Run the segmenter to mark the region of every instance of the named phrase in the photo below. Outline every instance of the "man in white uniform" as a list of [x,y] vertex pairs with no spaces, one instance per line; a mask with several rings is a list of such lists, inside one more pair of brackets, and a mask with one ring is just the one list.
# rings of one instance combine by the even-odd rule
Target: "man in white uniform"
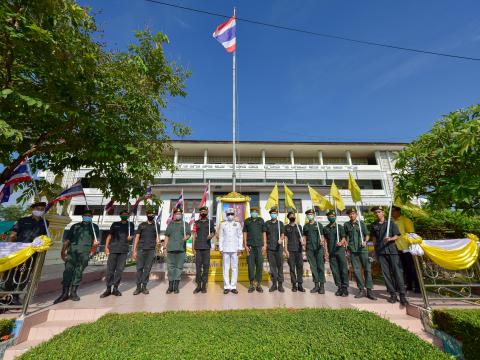
[[[226,218],[228,219],[220,224],[219,235],[219,249],[221,253],[222,251],[223,261],[224,295],[230,292],[237,294],[238,292],[236,288],[238,273],[238,256],[243,249],[243,236],[241,224],[235,220],[235,211],[233,208],[229,208],[226,212]],[[232,275],[230,279],[230,267],[232,270]]]

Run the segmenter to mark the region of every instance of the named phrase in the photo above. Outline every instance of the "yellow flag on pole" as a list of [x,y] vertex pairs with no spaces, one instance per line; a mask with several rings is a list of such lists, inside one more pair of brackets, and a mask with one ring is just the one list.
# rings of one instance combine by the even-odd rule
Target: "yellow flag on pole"
[[334,206],[330,203],[328,199],[323,196],[310,186],[308,186],[309,193],[313,204],[317,206],[323,211],[327,210],[328,209],[334,209]]
[[267,211],[274,207],[279,207],[279,200],[278,185],[276,184],[273,189],[269,196],[268,200],[265,207]]
[[349,174],[349,179],[348,186],[350,193],[351,191],[351,196],[354,203],[359,202],[361,202],[361,191],[359,186],[350,172]]
[[336,207],[341,211],[345,210],[345,205],[343,199],[340,194],[338,189],[336,185],[333,180],[330,191],[330,194],[336,203]]
[[293,200],[293,193],[284,183],[285,201],[285,207],[286,213],[288,209],[291,209],[296,210],[296,208],[295,204]]

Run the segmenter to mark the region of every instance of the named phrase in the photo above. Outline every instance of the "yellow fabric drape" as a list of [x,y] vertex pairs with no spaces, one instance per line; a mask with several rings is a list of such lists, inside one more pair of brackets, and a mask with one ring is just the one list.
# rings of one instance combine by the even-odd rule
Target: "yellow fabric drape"
[[43,241],[43,245],[39,246],[33,246],[33,243],[29,246],[13,253],[7,256],[0,259],[0,273],[11,269],[23,263],[35,253],[40,252],[47,251],[50,246],[52,242],[50,238],[44,235],[38,237]]

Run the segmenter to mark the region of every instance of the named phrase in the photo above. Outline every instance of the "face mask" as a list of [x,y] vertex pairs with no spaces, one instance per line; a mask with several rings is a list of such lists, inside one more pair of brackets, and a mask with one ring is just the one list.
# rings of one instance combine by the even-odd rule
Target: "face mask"
[[44,211],[38,210],[33,210],[32,213],[33,216],[38,217],[42,217],[44,213]]
[[272,220],[276,220],[278,216],[278,214],[271,213],[273,214],[270,215]]
[[88,223],[92,222],[93,218],[89,216],[83,216],[82,219],[83,221]]
[[181,220],[182,219],[182,215],[181,214],[177,214],[176,216],[175,214],[175,219],[177,220]]
[[128,220],[129,216],[127,215],[123,215],[119,217],[122,219],[120,220],[124,221]]
[[328,220],[330,223],[334,223],[336,220],[336,218],[334,217],[329,217]]
[[200,216],[202,218],[206,218],[207,216],[207,214],[203,213],[201,213]]
[[234,215],[227,215],[227,220],[229,221],[233,221],[234,219]]
[[146,217],[148,218],[147,219],[150,221],[151,221],[156,217],[154,215],[150,215]]
[[295,222],[296,218],[294,217],[290,217],[289,220],[291,222]]
[[312,221],[313,219],[314,221],[314,215],[307,215],[308,220]]
[[258,217],[258,213],[256,212],[252,212],[251,214],[252,218],[254,218]]

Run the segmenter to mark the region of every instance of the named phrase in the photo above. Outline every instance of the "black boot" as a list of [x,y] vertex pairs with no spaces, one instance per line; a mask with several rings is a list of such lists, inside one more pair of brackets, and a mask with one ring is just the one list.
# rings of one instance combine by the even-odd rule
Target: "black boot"
[[348,289],[347,287],[343,287],[342,289],[342,293],[341,296],[344,297],[348,297],[349,293],[348,294]]
[[298,291],[300,292],[304,292],[306,291],[303,287],[302,283],[298,283]]
[[400,294],[400,304],[403,306],[405,306],[409,304],[409,303],[405,295],[406,294]]
[[335,296],[341,296],[343,292],[343,288],[342,287],[338,287],[337,291],[335,292]]
[[263,293],[263,287],[262,289],[261,284],[262,283],[258,282],[256,287],[256,291],[260,293]]
[[207,291],[206,282],[203,282],[201,288],[201,293],[207,293]]
[[292,285],[292,292],[297,292],[297,286],[294,282]]
[[248,293],[253,293],[255,290],[254,284],[252,280],[250,283],[250,285],[248,289]]
[[179,280],[175,280],[177,281],[174,281],[174,294],[178,294],[179,292]]
[[324,283],[320,283],[320,286],[318,292],[320,294],[325,294],[325,292]]
[[390,294],[390,298],[386,300],[390,303],[392,303],[392,304],[397,302],[398,300],[398,299],[395,293],[391,293],[393,294]]
[[282,282],[279,282],[278,285],[278,291],[282,293],[286,291],[284,290]]
[[193,293],[196,294],[200,292],[202,287],[201,288],[201,283],[199,282],[198,281],[197,286],[194,290]]
[[377,300],[377,299],[373,294],[372,290],[371,289],[367,289],[367,295],[366,295],[368,299],[373,300]]
[[80,299],[80,298],[77,293],[78,286],[72,286],[71,288],[70,295],[70,299],[73,301],[79,301]]
[[100,298],[104,298],[110,296],[112,294],[111,289],[110,287],[107,287],[105,291],[100,295]]
[[148,291],[146,284],[143,284],[142,287],[142,293],[146,295],[150,294],[149,293],[149,289]]
[[274,282],[272,282],[272,286],[269,288],[269,292],[273,292],[277,290],[278,288],[277,289],[277,284],[274,280]]
[[174,290],[174,284],[173,286],[174,282],[173,281],[169,281],[169,286],[166,292],[167,294],[171,294]]
[[114,286],[113,288],[112,295],[117,296],[122,296],[122,293],[119,291],[117,286]]
[[363,289],[359,289],[358,293],[353,297],[356,298],[356,299],[365,297],[365,290]]
[[316,293],[318,292],[320,288],[319,289],[319,284],[320,283],[316,282],[314,288],[310,290],[310,293]]
[[133,295],[137,295],[141,293],[142,291],[141,284],[137,284],[136,290],[134,291]]
[[71,286],[67,285],[69,286],[63,286],[62,293],[58,298],[54,300],[54,304],[56,304],[62,302],[63,302],[69,299],[69,287]]

